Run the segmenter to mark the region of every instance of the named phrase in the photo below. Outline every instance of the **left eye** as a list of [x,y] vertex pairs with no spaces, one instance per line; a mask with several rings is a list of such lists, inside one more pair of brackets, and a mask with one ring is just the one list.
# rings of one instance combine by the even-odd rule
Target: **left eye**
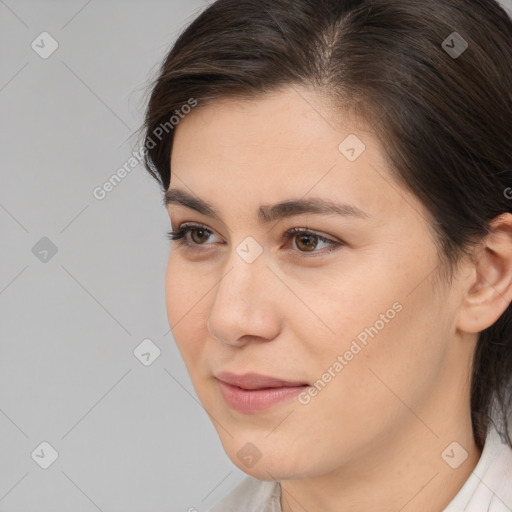
[[[289,239],[295,239],[295,246],[299,248],[300,252],[319,252],[314,249],[318,249],[317,245],[319,241],[325,244],[333,250],[342,243],[327,238],[303,228],[293,228],[285,233],[285,238]],[[301,247],[306,249],[302,251]]]
[[[295,245],[301,253],[319,253],[318,246],[320,242],[331,248],[328,252],[330,252],[340,245],[345,245],[341,242],[329,239],[317,233],[311,231],[306,228],[293,228],[285,233],[284,236],[287,240],[295,240]],[[168,238],[172,241],[177,240],[181,246],[193,250],[202,245],[210,245],[213,243],[205,243],[214,233],[205,226],[201,225],[184,224],[179,227],[178,231],[172,231],[167,234]],[[190,233],[191,241],[187,238]]]

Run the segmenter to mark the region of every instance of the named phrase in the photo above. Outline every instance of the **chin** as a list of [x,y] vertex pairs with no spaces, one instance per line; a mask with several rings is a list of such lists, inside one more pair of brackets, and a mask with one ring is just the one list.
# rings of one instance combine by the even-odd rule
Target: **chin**
[[232,463],[245,473],[258,479],[266,481],[278,481],[290,479],[302,478],[308,476],[312,469],[305,461],[298,462],[292,453],[287,454],[275,449],[270,445],[260,451],[250,442],[245,443],[241,446],[230,438],[225,440],[224,448]]
[[297,477],[294,471],[290,471],[290,468],[284,468],[279,464],[274,464],[270,461],[264,464],[262,460],[252,467],[248,467],[239,461],[235,457],[232,461],[240,470],[249,475],[260,480],[267,481],[280,481]]

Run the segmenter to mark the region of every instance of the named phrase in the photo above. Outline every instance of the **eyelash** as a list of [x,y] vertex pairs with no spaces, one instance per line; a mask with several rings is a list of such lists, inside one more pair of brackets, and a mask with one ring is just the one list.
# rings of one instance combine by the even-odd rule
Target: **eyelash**
[[[210,234],[214,234],[210,229],[203,225],[199,224],[182,224],[177,231],[171,231],[167,233],[167,238],[172,241],[177,241],[180,246],[188,250],[196,250],[201,251],[204,249],[197,249],[202,245],[212,245],[210,244],[197,244],[189,241],[184,237],[190,232],[196,230],[202,230]],[[285,233],[284,236],[287,240],[291,240],[298,235],[312,235],[318,239],[318,240],[331,245],[330,249],[318,251],[315,250],[310,252],[297,250],[299,253],[303,254],[307,257],[312,257],[323,254],[330,253],[339,247],[345,245],[343,242],[338,242],[324,237],[306,228],[292,228]]]

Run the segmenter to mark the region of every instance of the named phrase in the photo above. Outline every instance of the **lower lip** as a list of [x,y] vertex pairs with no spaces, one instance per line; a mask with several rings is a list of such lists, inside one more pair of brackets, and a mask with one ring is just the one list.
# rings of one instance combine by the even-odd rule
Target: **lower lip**
[[229,406],[237,411],[246,413],[264,410],[284,401],[294,397],[307,387],[307,385],[291,387],[268,388],[253,390],[246,390],[226,383],[222,381],[218,381],[223,397]]

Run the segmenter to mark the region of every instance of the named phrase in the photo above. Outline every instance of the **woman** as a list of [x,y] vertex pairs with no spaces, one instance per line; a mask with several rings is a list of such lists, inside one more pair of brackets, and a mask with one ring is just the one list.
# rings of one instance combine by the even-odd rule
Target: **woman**
[[146,167],[162,186],[173,230],[166,282],[168,321],[199,398],[213,422],[228,457],[249,476],[212,511],[371,511],[471,512],[512,510],[512,444],[510,434],[512,355],[512,81],[512,20],[494,0],[217,0],[190,24],[171,49],[153,86],[145,121]]

